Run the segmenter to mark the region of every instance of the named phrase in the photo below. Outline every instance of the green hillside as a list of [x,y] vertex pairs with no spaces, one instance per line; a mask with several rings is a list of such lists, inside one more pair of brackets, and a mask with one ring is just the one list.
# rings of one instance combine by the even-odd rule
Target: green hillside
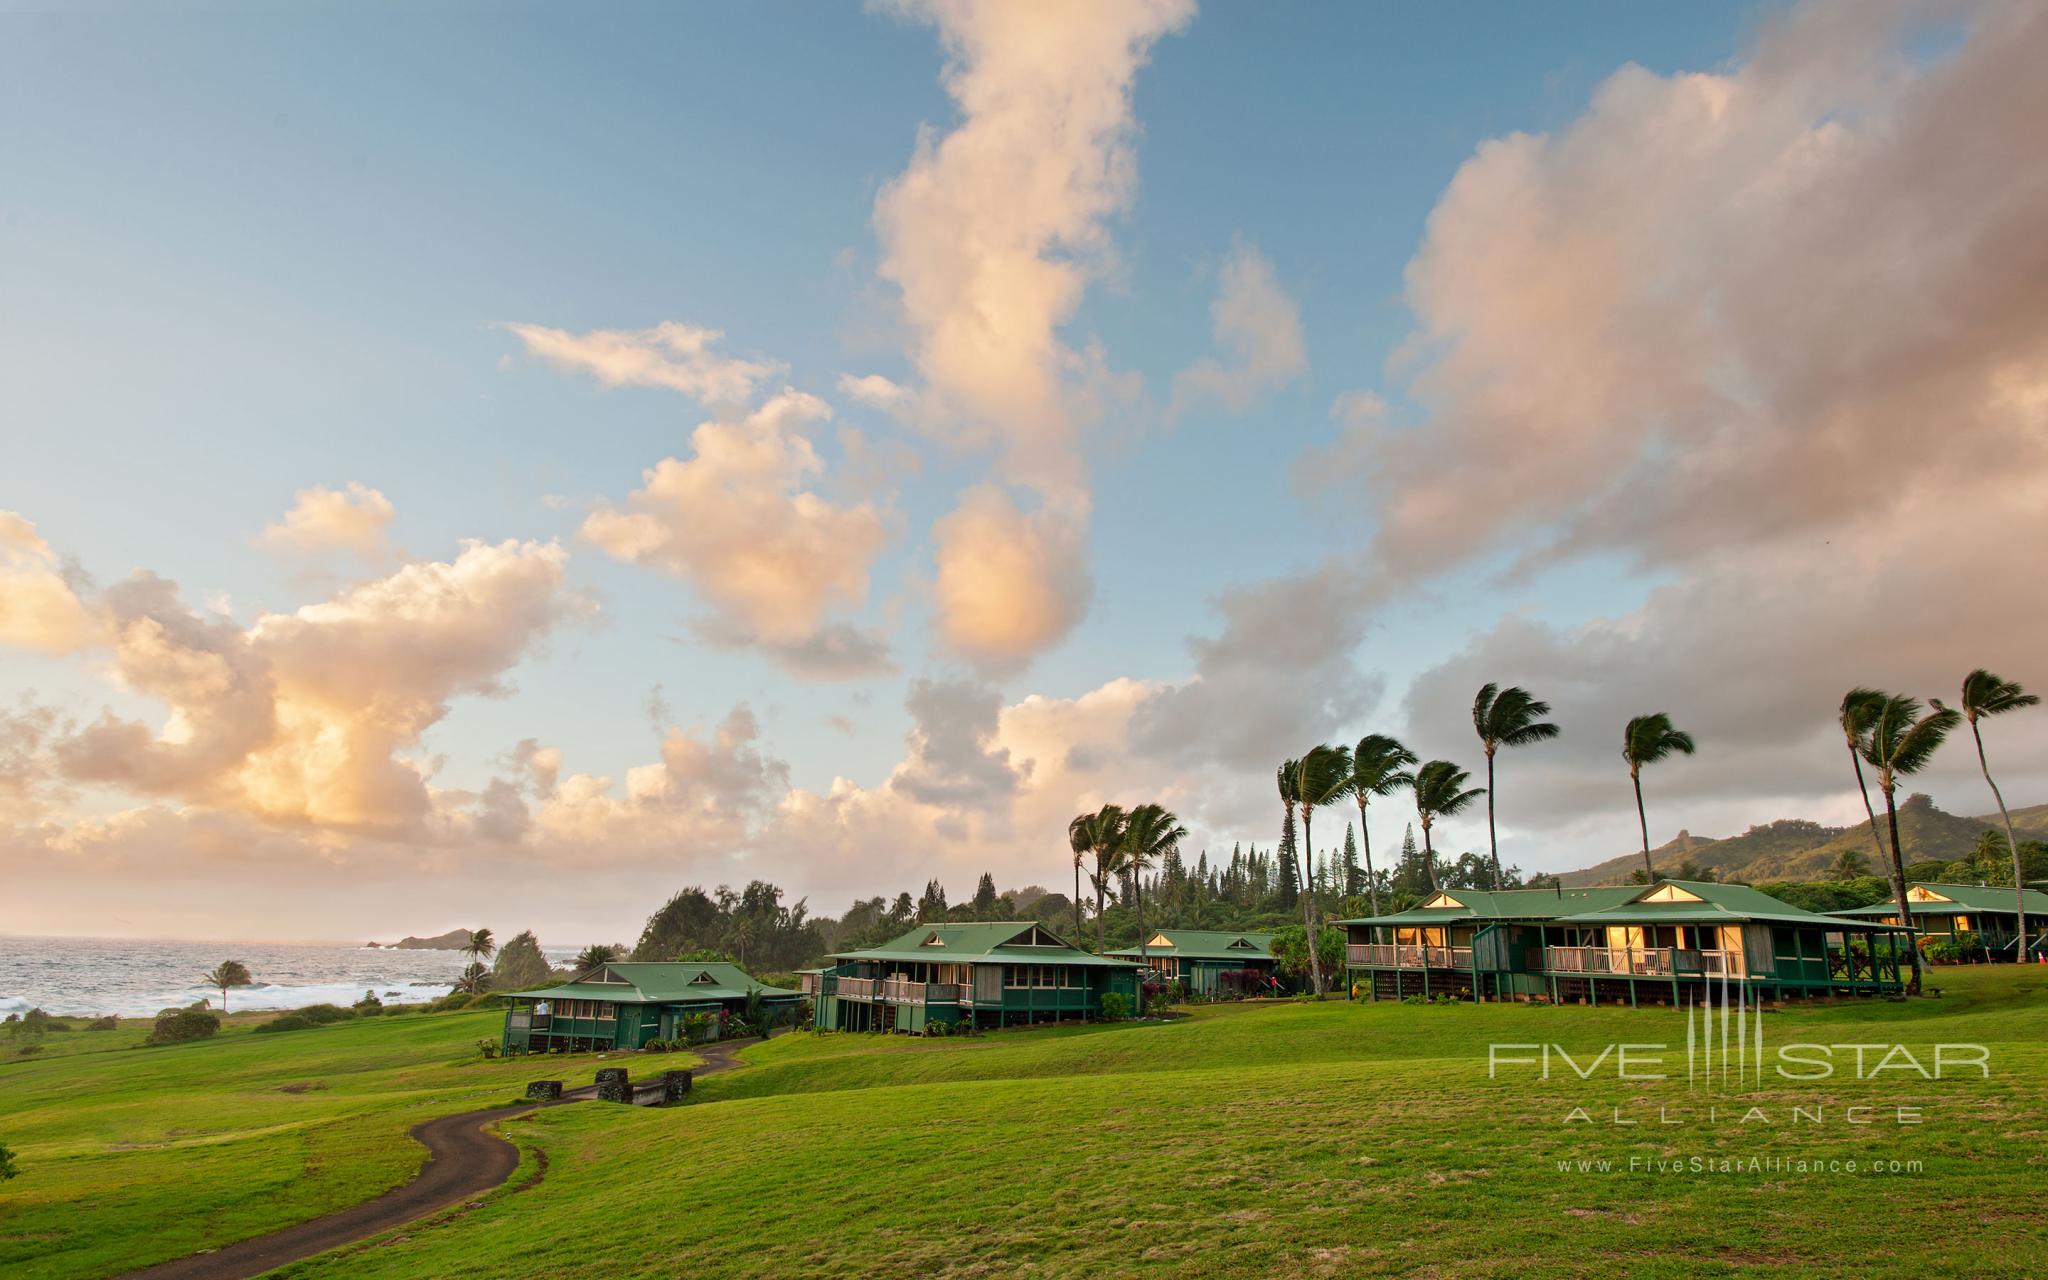
[[[1862,853],[1874,871],[1879,865],[1868,825],[1860,822],[1847,828],[1829,826],[1803,819],[1781,819],[1722,840],[1685,834],[1652,850],[1652,862],[1661,872],[1675,873],[1684,860],[1723,879],[1756,882],[1826,878],[1842,851]],[[1913,793],[1899,809],[1900,840],[1906,862],[1959,860],[1969,855],[1982,832],[1999,826],[1998,814],[1966,818],[1941,811],[1925,794]],[[1561,883],[1570,886],[1625,883],[1643,865],[1640,852],[1630,852],[1581,870],[1560,873]],[[2014,827],[2021,836],[2048,837],[2048,804],[2013,810]],[[1886,820],[1880,809],[1879,826],[1884,830]]]

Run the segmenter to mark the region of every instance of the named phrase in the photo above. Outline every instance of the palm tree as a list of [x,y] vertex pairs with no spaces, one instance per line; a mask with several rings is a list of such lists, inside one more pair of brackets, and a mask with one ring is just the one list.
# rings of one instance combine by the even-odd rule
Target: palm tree
[[236,986],[252,985],[253,977],[243,962],[231,959],[222,961],[204,978],[207,984],[221,991],[223,1013],[228,1010],[228,988]]
[[[1999,789],[1989,772],[1979,724],[1981,718],[2040,704],[2040,697],[2025,692],[2019,685],[1980,668],[1972,671],[1963,682],[1960,709],[1973,734],[1982,773],[1998,804],[2012,858],[2018,913],[2017,922],[2018,936],[2016,959],[2023,962],[2028,958],[2027,923],[2023,869],[2009,814]],[[1935,699],[1935,707],[1942,710],[1942,704]]]
[[619,956],[619,948],[604,944],[592,944],[579,953],[574,963],[576,970],[579,974],[590,972],[614,962]]
[[1312,988],[1318,997],[1327,990],[1316,943],[1319,936],[1320,921],[1316,912],[1313,858],[1312,816],[1315,809],[1341,800],[1349,791],[1352,769],[1349,749],[1341,746],[1317,745],[1295,763],[1294,799],[1301,815],[1304,874],[1301,882],[1306,935],[1309,945]]
[[1874,847],[1881,863],[1885,857],[1884,846],[1862,769],[1862,754],[1873,724],[1887,696],[1878,690],[1860,686],[1847,691],[1840,705],[1839,718],[1865,807]]
[[484,994],[490,986],[491,976],[490,970],[477,960],[467,965],[454,985],[456,991],[473,995]]
[[1387,795],[1397,790],[1414,785],[1414,776],[1407,768],[1420,762],[1418,757],[1398,741],[1386,735],[1370,734],[1360,740],[1351,753],[1352,770],[1349,789],[1359,808],[1361,838],[1371,913],[1377,917],[1379,910],[1371,855],[1367,809],[1370,797]]
[[[1188,834],[1175,814],[1159,805],[1147,803],[1130,811],[1125,824],[1119,854],[1120,869],[1131,873],[1135,892],[1141,964],[1149,972],[1149,952],[1142,897],[1142,878],[1145,871],[1152,869],[1178,848],[1179,841]],[[1139,1012],[1143,1013],[1143,980],[1141,974]]]
[[1844,849],[1836,858],[1831,869],[1833,878],[1840,880],[1854,879],[1866,874],[1867,860],[1865,856],[1853,849]]
[[1481,687],[1473,705],[1473,723],[1485,753],[1487,770],[1487,801],[1489,840],[1494,889],[1502,888],[1502,873],[1495,833],[1494,804],[1494,758],[1498,748],[1520,746],[1557,737],[1560,731],[1557,725],[1541,720],[1551,709],[1548,703],[1535,699],[1519,686],[1500,690],[1492,682]]
[[1096,813],[1079,815],[1070,825],[1070,842],[1075,846],[1077,866],[1083,853],[1093,858],[1094,870],[1090,879],[1095,890],[1098,943],[1097,950],[1100,954],[1106,945],[1104,913],[1106,888],[1109,881],[1118,871],[1117,854],[1123,839],[1127,816],[1120,806],[1105,803]]
[[[1905,695],[1887,696],[1878,710],[1863,748],[1864,760],[1876,770],[1879,786],[1886,802],[1891,844],[1892,887],[1901,922],[1910,923],[1911,915],[1907,897],[1895,796],[1898,778],[1920,772],[1963,717],[1955,710],[1940,706],[1923,716],[1920,701]],[[1920,990],[1920,965],[1917,945],[1913,950],[1913,970],[1908,993],[1917,995]]]
[[727,940],[733,947],[737,955],[739,964],[743,969],[747,962],[747,952],[749,945],[756,939],[757,927],[753,916],[741,915],[734,918],[728,929]]
[[1073,937],[1076,946],[1081,945],[1083,924],[1082,917],[1083,908],[1081,882],[1084,859],[1092,847],[1092,826],[1093,814],[1082,814],[1076,816],[1068,825],[1074,880],[1073,908],[1075,925]]
[[1416,770],[1412,784],[1418,816],[1424,835],[1424,853],[1432,890],[1439,889],[1431,836],[1433,820],[1441,816],[1455,816],[1485,792],[1482,788],[1464,789],[1470,774],[1448,760],[1433,760],[1422,765]]
[[498,949],[491,930],[487,928],[480,928],[470,931],[470,940],[462,949],[464,953],[470,956],[473,962],[480,963],[490,959]]
[[1656,874],[1651,859],[1640,777],[1642,766],[1664,759],[1673,752],[1690,756],[1695,752],[1695,742],[1689,734],[1674,727],[1667,712],[1635,716],[1627,722],[1624,733],[1623,755],[1628,764],[1638,810],[1647,883],[1656,884]]

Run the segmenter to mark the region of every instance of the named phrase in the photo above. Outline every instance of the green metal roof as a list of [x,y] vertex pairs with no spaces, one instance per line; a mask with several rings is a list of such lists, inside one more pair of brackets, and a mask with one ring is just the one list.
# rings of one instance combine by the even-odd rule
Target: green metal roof
[[[1744,885],[1694,881],[1662,880],[1655,885],[1612,887],[1491,891],[1452,889],[1435,896],[1446,905],[1418,907],[1396,914],[1350,920],[1341,923],[1377,926],[1427,926],[1469,922],[1530,921],[1577,925],[1618,926],[1633,924],[1735,924],[1745,922],[1847,926],[1860,930],[1871,929],[1870,923],[1810,912]],[[1644,902],[1640,899],[1670,885],[1691,895],[1698,901]]]
[[[1227,960],[1234,959],[1271,959],[1272,933],[1177,929],[1150,930],[1150,938],[1167,938],[1168,944],[1149,943],[1145,950],[1146,954],[1183,958]],[[1112,956],[1139,956],[1141,949],[1134,947],[1107,952]]]
[[[1923,889],[1942,895],[1951,900],[1946,902],[1928,902],[1908,901],[1912,914],[1947,916],[1965,912],[2017,915],[2015,893],[2013,887],[1952,885],[1935,882],[1909,882],[1909,889]],[[1873,917],[1897,914],[1896,902],[1888,900],[1868,906],[1844,910],[1835,914]],[[2032,889],[2024,889],[2025,905],[2030,918],[2038,915],[2048,919],[2048,894]]]
[[[1864,932],[1881,926],[1808,911],[1745,885],[1695,881],[1664,880],[1653,886],[1640,886],[1632,890],[1630,900],[1557,918],[1559,924],[1614,926],[1634,924],[1735,924],[1749,922],[1794,925],[1848,927]],[[1638,899],[1670,886],[1699,900],[1646,902]]]
[[762,984],[736,965],[714,962],[612,962],[571,983],[552,988],[502,993],[506,995],[656,1004],[702,1002],[744,999],[750,991],[758,991],[764,998],[795,997],[801,993]]
[[1071,946],[1035,921],[1008,922],[938,923],[919,925],[878,948],[836,953],[834,959],[879,960],[937,963],[1003,962],[1008,963],[1050,963],[1130,967],[1129,962],[1095,955]]
[[1639,886],[1488,891],[1460,889],[1442,891],[1426,901],[1444,901],[1444,906],[1421,906],[1398,913],[1339,921],[1347,925],[1436,925],[1475,920],[1551,920],[1569,914],[1627,902],[1643,891]]

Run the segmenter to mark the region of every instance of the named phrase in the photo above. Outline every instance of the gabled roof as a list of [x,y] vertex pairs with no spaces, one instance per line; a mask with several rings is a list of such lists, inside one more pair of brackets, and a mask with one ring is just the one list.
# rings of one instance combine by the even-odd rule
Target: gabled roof
[[[1943,916],[1966,913],[1993,913],[2016,914],[2017,907],[2014,889],[2010,887],[1953,885],[1934,882],[1910,882],[1908,889],[1909,906],[1913,915]],[[1897,914],[1896,903],[1889,899],[1868,906],[1844,910],[1836,914],[1875,917]],[[2027,888],[2024,892],[2027,911],[2031,919],[2037,913],[2048,919],[2048,894]]]
[[1749,886],[1716,882],[1665,880],[1653,886],[1636,887],[1624,902],[1556,918],[1558,924],[1605,926],[1664,924],[1730,925],[1750,922],[1775,924],[1844,927],[1862,931],[1876,927],[1865,921],[1853,921],[1809,911],[1773,897]]
[[1346,920],[1339,923],[1377,925],[1436,925],[1472,921],[1541,921],[1630,901],[1641,891],[1639,887],[1597,887],[1593,888],[1531,889],[1492,891],[1457,889],[1437,892],[1416,907],[1400,913]]
[[1097,956],[1075,948],[1033,920],[1009,922],[937,923],[920,925],[877,948],[833,954],[835,959],[882,960],[945,963],[1003,962],[1010,963],[1048,963],[1126,966],[1126,961]]
[[503,993],[509,995],[609,1001],[616,1003],[677,1003],[720,1001],[745,998],[750,990],[757,990],[765,997],[795,996],[801,993],[762,984],[737,966],[723,962],[611,962],[562,986],[538,990]]
[[[1273,934],[1261,932],[1197,930],[1172,928],[1150,931],[1145,950],[1149,954],[1186,958],[1226,960],[1233,959],[1270,959]],[[1109,952],[1113,956],[1139,956],[1140,948],[1132,947]]]

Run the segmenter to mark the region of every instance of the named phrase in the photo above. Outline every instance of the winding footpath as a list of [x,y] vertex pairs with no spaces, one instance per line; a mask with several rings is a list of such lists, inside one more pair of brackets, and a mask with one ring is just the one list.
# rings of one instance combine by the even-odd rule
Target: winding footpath
[[[242,1280],[361,1240],[463,1202],[502,1185],[519,1166],[518,1148],[493,1130],[498,1123],[546,1107],[595,1098],[595,1084],[567,1093],[557,1102],[512,1104],[456,1114],[424,1122],[411,1130],[411,1136],[429,1150],[428,1159],[415,1179],[373,1200],[267,1234],[127,1273],[121,1280]],[[760,1041],[756,1038],[719,1043],[696,1050],[704,1062],[691,1070],[697,1078],[737,1067],[736,1052]]]

